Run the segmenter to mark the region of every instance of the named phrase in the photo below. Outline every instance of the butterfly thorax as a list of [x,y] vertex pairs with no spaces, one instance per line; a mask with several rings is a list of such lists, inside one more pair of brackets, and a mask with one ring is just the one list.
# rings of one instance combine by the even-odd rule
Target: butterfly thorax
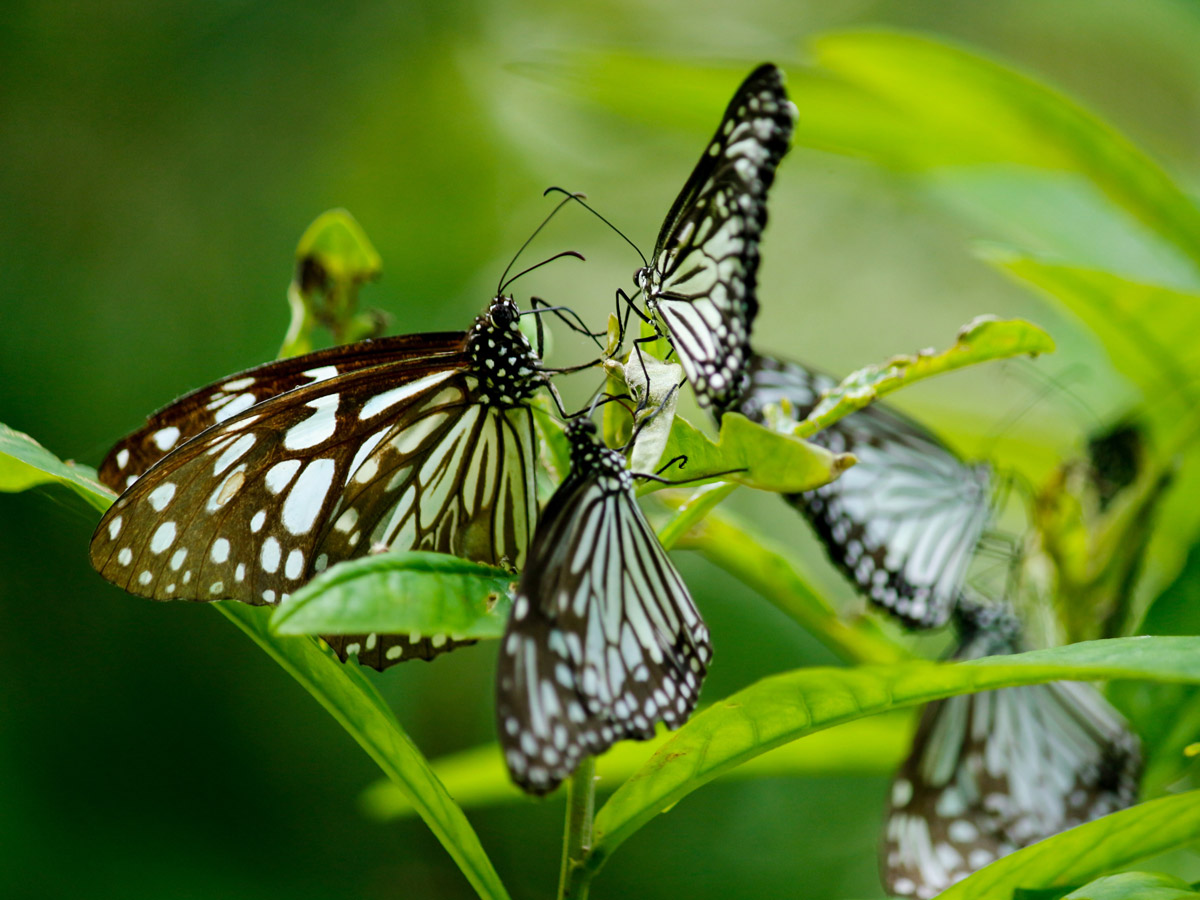
[[627,467],[624,456],[618,451],[607,448],[600,443],[594,423],[586,419],[578,419],[569,423],[566,430],[571,449],[571,471],[573,476],[581,478],[596,478],[604,489],[609,491],[630,490],[633,485],[632,476]]
[[634,283],[637,288],[642,291],[645,302],[648,308],[652,310],[656,307],[658,298],[661,291],[661,284],[662,278],[660,272],[653,266],[648,265],[637,269],[634,274]]
[[528,339],[519,328],[519,309],[510,297],[498,297],[476,320],[468,334],[466,347],[474,373],[480,382],[482,401],[495,406],[510,407],[522,405],[546,380],[540,369],[540,360]]

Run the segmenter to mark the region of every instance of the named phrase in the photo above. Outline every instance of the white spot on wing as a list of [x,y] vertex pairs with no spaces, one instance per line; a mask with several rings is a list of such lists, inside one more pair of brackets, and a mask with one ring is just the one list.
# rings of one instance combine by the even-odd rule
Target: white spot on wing
[[359,419],[366,420],[405,400],[418,394],[431,387],[440,383],[453,375],[453,370],[435,373],[371,398],[362,408],[359,414]]
[[323,458],[312,461],[299,476],[289,492],[282,509],[282,518],[285,528],[293,534],[307,533],[312,527],[326,499],[335,474],[336,464],[332,458]]
[[179,439],[181,433],[179,428],[171,426],[159,430],[151,437],[154,443],[161,451],[167,451],[174,447]]
[[311,416],[287,430],[283,443],[287,449],[295,451],[314,447],[326,441],[334,435],[337,425],[337,411],[341,395],[337,393],[318,398],[305,405],[315,411]]

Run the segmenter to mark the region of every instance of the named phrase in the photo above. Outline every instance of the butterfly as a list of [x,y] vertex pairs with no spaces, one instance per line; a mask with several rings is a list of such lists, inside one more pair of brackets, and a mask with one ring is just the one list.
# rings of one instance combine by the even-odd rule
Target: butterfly
[[[919,423],[883,405],[873,404],[844,418],[810,439],[834,452],[852,452],[859,460],[835,481],[809,492],[784,496],[786,501],[809,519],[835,565],[876,604],[897,616],[910,627],[929,628],[945,624],[958,600],[971,558],[991,516],[991,474],[987,465],[969,465]],[[757,422],[764,422],[766,406],[788,401],[796,421],[803,418],[815,407],[822,393],[837,385],[834,379],[800,364],[751,353],[747,388],[732,408]]]
[[[495,565],[521,568],[536,521],[535,436],[530,397],[550,382],[535,351],[518,326],[519,309],[511,297],[497,296],[468,330],[367,341],[271,363],[240,372],[190,394],[151,416],[146,425],[114,446],[100,468],[101,479],[122,494],[103,517],[91,541],[91,564],[105,579],[136,595],[157,599],[236,600],[258,605],[277,603],[329,565],[382,548],[433,550]],[[428,659],[461,643],[446,635],[332,636],[326,639],[343,660],[357,652],[359,661],[379,669],[410,658]]]
[[660,230],[651,263],[636,271],[633,282],[643,293],[647,307],[664,321],[672,344],[701,405],[721,407],[739,394],[747,357],[750,328],[757,311],[756,289],[759,239],[767,220],[766,197],[781,159],[787,151],[798,113],[786,96],[782,71],[766,63],[750,74],[735,93],[710,144],[673,203]]
[[[884,887],[893,896],[928,898],[1006,854],[1067,829],[1131,805],[1136,799],[1141,769],[1140,744],[1118,712],[1090,684],[1057,682],[953,697],[930,704],[922,715],[910,754],[892,784],[881,862]],[[1002,608],[963,603],[958,618],[965,632],[956,660],[1012,653],[1022,650],[1020,625]]]
[[546,505],[518,585],[499,655],[497,681],[497,728],[508,769],[515,782],[526,791],[544,795],[575,770],[585,755],[597,755],[621,739],[649,739],[660,720],[672,729],[685,722],[694,707],[712,653],[708,631],[682,580],[635,500],[632,477],[621,454],[602,445],[589,418],[572,419],[565,430],[572,451],[570,472]]

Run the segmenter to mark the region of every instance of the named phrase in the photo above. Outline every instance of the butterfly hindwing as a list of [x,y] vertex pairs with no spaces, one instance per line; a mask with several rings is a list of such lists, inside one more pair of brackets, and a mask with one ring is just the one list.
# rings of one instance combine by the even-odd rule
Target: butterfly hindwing
[[[878,403],[843,418],[810,440],[835,452],[853,452],[859,461],[829,485],[784,498],[809,519],[832,560],[871,600],[913,627],[935,627],[946,623],[960,594],[968,566],[990,517],[991,477],[987,466],[966,464],[922,425]],[[801,365],[755,354],[750,365],[750,382],[737,410],[757,421],[763,421],[765,406],[787,400],[796,419],[805,417],[835,380]]]
[[732,99],[713,138],[664,220],[651,264],[637,273],[636,282],[645,294],[647,305],[658,313],[666,325],[673,345],[701,404],[722,407],[738,395],[749,350],[750,327],[757,311],[756,289],[759,239],[767,221],[766,198],[778,165],[789,145],[798,113],[787,98],[781,70],[770,64],[759,67],[744,81]]
[[619,453],[601,447],[585,427],[572,427],[572,472],[547,505],[516,594],[509,624],[501,644],[497,682],[498,729],[508,768],[517,784],[534,793],[547,793],[574,770],[585,755],[599,754],[618,740],[652,738],[657,721],[675,728],[691,715],[711,653],[708,632],[684,584],[634,499],[631,478]]

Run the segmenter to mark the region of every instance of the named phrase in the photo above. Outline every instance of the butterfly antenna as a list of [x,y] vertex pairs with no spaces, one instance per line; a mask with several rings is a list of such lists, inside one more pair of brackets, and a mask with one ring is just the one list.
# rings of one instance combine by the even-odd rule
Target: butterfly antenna
[[[497,296],[501,296],[508,287],[511,284],[523,276],[541,267],[559,259],[567,257],[575,258],[582,261],[586,261],[584,256],[580,253],[572,250],[567,250],[556,254],[521,271],[507,280],[502,282],[497,291]],[[508,270],[507,268],[504,273],[507,274]]]
[[1038,384],[1038,388],[1028,402],[1010,411],[1000,423],[993,428],[984,446],[983,457],[991,457],[1002,436],[1014,429],[1019,422],[1050,395],[1058,395],[1068,398],[1071,406],[1092,420],[1096,429],[1103,424],[1094,410],[1081,398],[1070,389],[1070,383],[1077,381],[1087,374],[1087,367],[1077,364],[1068,367],[1057,374],[1051,375],[1029,365],[1019,365],[1009,370],[1019,373]]
[[594,215],[635,250],[642,262],[643,266],[648,266],[648,261],[638,246],[610,221],[584,201],[587,195],[580,193],[574,193],[557,186],[551,186],[544,191],[543,196],[547,196],[552,193],[560,193],[566,195],[560,206],[572,200]]
[[501,296],[508,283],[506,279],[509,273],[523,252],[561,209],[570,201],[569,197],[558,203],[523,243],[514,255],[500,277],[496,296]]

